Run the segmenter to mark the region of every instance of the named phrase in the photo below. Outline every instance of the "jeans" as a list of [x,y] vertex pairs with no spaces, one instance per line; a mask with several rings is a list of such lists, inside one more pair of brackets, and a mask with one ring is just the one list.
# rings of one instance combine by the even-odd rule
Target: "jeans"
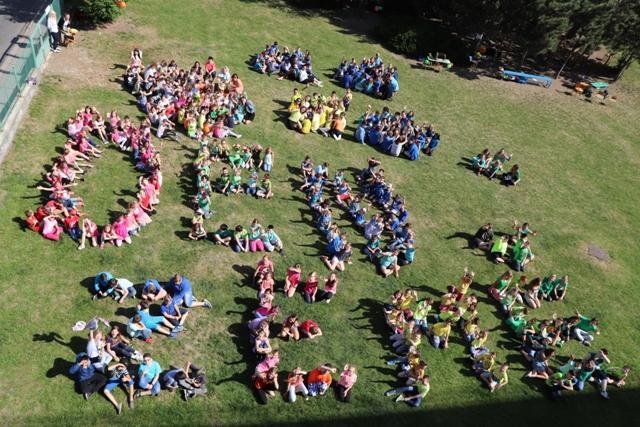
[[593,336],[586,332],[580,329],[576,328],[575,330],[574,328],[574,334],[577,339],[582,343],[586,343],[585,342],[589,343],[594,340]]
[[440,336],[434,335],[433,335],[431,340],[433,347],[438,348],[440,348],[441,344],[444,342],[442,338]]
[[140,338],[144,340],[145,340],[151,337],[152,331],[149,329],[145,328],[145,329],[133,331],[130,331],[130,336],[133,338]]
[[300,384],[296,386],[289,386],[288,391],[288,396],[289,402],[294,403],[296,400],[296,393],[301,393],[306,398],[309,392],[304,384]]
[[[143,390],[147,390],[147,385],[151,384],[150,380],[145,377],[141,377],[138,384],[139,388]],[[160,392],[161,387],[160,382],[161,381],[157,381],[152,385],[151,392],[152,395],[157,396]]]
[[306,303],[310,304],[314,302],[312,299],[312,294],[305,292],[303,294],[304,299]]

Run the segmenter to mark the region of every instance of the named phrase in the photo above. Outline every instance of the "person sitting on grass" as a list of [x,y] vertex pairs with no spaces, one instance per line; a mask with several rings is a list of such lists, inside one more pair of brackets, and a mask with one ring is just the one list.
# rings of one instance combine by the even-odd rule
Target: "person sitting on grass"
[[306,303],[310,304],[315,302],[316,296],[318,289],[318,278],[316,272],[311,272],[308,276],[303,291],[303,297]]
[[174,327],[179,325],[183,326],[186,319],[188,317],[189,311],[187,308],[181,307],[175,304],[171,296],[166,295],[163,300],[160,310],[162,314]]
[[113,325],[111,330],[107,336],[105,342],[106,344],[104,349],[117,363],[123,358],[140,361],[142,360],[142,354],[130,346],[130,341],[121,333],[120,329],[117,325]]
[[145,301],[154,302],[163,300],[167,293],[165,289],[159,284],[158,280],[154,279],[147,279],[143,287],[142,292],[142,299]]
[[310,371],[307,377],[307,386],[310,397],[323,396],[330,387],[332,383],[332,373],[336,373],[338,371],[329,363],[325,363]]
[[300,338],[299,324],[298,319],[296,314],[290,314],[283,322],[282,327],[280,332],[278,336],[283,339],[298,341]]
[[430,390],[429,376],[425,376],[425,377],[411,385],[388,390],[383,394],[386,396],[392,396],[399,395],[395,400],[397,402],[405,402],[410,406],[415,407],[419,407]]
[[285,280],[284,292],[287,297],[290,298],[294,295],[298,285],[299,284],[302,271],[301,265],[298,263],[288,268]]
[[179,274],[175,274],[169,281],[166,291],[173,299],[176,305],[183,305],[188,308],[203,307],[211,309],[212,305],[207,299],[203,299],[200,301],[195,298],[193,294],[191,282],[186,278]]
[[301,392],[306,402],[308,399],[308,395],[309,393],[304,383],[304,376],[308,374],[299,367],[297,367],[288,375],[287,380],[287,390],[288,402],[295,403],[296,399],[296,394]]
[[197,241],[197,240],[206,239],[207,235],[206,231],[204,227],[204,213],[201,209],[197,209],[194,214],[193,218],[191,220],[191,225],[192,223],[191,229],[188,235],[189,239]]
[[451,326],[452,322],[451,319],[448,319],[443,322],[437,323],[431,326],[429,330],[429,334],[431,342],[434,348],[439,349],[448,349],[448,343],[451,331]]
[[138,369],[138,389],[135,393],[135,399],[139,398],[143,396],[147,396],[151,395],[156,396],[160,393],[161,389],[160,376],[162,370],[159,363],[153,359],[149,353],[145,353],[143,356],[143,361]]
[[122,385],[127,395],[127,401],[130,409],[134,409],[134,381],[125,364],[121,363],[117,363],[109,368],[110,376],[104,387],[103,393],[114,406],[119,416],[121,414],[123,405],[116,400],[112,393],[119,385]]
[[521,173],[519,165],[515,163],[508,172],[502,174],[501,179],[504,184],[508,186],[516,186],[521,180]]
[[76,361],[69,370],[69,374],[75,378],[78,387],[86,400],[90,398],[91,395],[101,390],[107,381],[107,378],[102,373],[98,372],[91,362],[89,356],[85,353],[81,353],[76,356]]
[[326,256],[321,256],[320,258],[330,271],[345,271],[345,263],[350,264],[351,260],[352,253],[351,244],[347,242],[342,248],[330,258]]
[[94,283],[94,291],[93,300],[95,300],[109,296],[111,296],[113,292],[113,288],[110,286],[110,282],[113,278],[113,275],[109,272],[101,272],[95,276]]
[[228,228],[228,225],[223,223],[212,235],[212,239],[216,245],[229,246],[234,236],[234,232]]
[[479,374],[481,379],[489,388],[491,393],[507,385],[508,383],[508,374],[507,374],[509,367],[509,363],[505,363],[500,366],[497,373],[495,373],[491,370],[486,370]]
[[109,282],[109,286],[111,287],[114,300],[121,304],[128,298],[135,298],[136,294],[136,290],[134,287],[133,283],[126,279],[122,278],[112,278]]
[[253,378],[253,385],[258,397],[259,403],[263,404],[263,405],[268,403],[268,399],[276,396],[276,392],[279,390],[278,375],[278,367],[271,367],[268,371],[256,373]]
[[382,252],[379,256],[379,265],[380,273],[386,278],[393,274],[397,279],[399,276],[400,267],[398,264],[398,258],[399,250],[392,250],[394,251]]

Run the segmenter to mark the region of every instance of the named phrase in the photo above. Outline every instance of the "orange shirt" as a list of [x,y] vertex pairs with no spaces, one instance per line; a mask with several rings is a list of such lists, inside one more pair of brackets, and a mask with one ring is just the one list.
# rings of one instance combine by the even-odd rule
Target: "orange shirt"
[[320,369],[317,368],[309,372],[308,377],[308,382],[309,384],[319,382],[323,382],[329,386],[330,384],[331,386],[332,378],[331,374],[328,370],[327,372],[323,374]]

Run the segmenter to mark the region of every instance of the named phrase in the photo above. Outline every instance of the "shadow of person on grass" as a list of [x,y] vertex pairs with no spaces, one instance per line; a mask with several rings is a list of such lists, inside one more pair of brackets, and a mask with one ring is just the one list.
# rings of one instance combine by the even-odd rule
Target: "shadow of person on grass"
[[86,351],[87,340],[83,337],[75,335],[70,338],[68,342],[64,340],[62,336],[53,330],[52,332],[37,333],[33,335],[32,340],[33,342],[54,343],[64,346],[68,348],[75,354]]
[[234,264],[232,267],[233,270],[242,275],[242,281],[236,286],[243,287],[253,287],[254,281],[254,273],[255,269],[248,265],[244,265]]
[[216,382],[216,386],[229,382],[236,382],[248,386],[257,402],[259,402],[257,394],[253,391],[252,382],[252,376],[256,362],[255,357],[250,340],[250,332],[247,323],[254,318],[252,313],[256,306],[257,302],[255,298],[250,298],[236,297],[234,300],[235,304],[243,307],[241,311],[227,311],[226,314],[241,314],[241,318],[240,322],[231,324],[227,329],[232,337],[232,341],[236,347],[237,352],[240,356],[239,360],[224,362],[226,366],[245,365],[243,370]]

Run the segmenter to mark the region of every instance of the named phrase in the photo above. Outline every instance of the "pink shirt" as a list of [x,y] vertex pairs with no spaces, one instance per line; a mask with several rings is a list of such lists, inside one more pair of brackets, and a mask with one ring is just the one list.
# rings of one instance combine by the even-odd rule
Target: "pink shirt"
[[346,388],[352,387],[356,382],[357,380],[357,375],[353,373],[346,371],[341,373],[340,378],[338,382],[338,384]]
[[269,355],[262,362],[257,365],[256,370],[256,371],[260,373],[267,372],[273,367],[277,366],[279,363],[279,356]]

